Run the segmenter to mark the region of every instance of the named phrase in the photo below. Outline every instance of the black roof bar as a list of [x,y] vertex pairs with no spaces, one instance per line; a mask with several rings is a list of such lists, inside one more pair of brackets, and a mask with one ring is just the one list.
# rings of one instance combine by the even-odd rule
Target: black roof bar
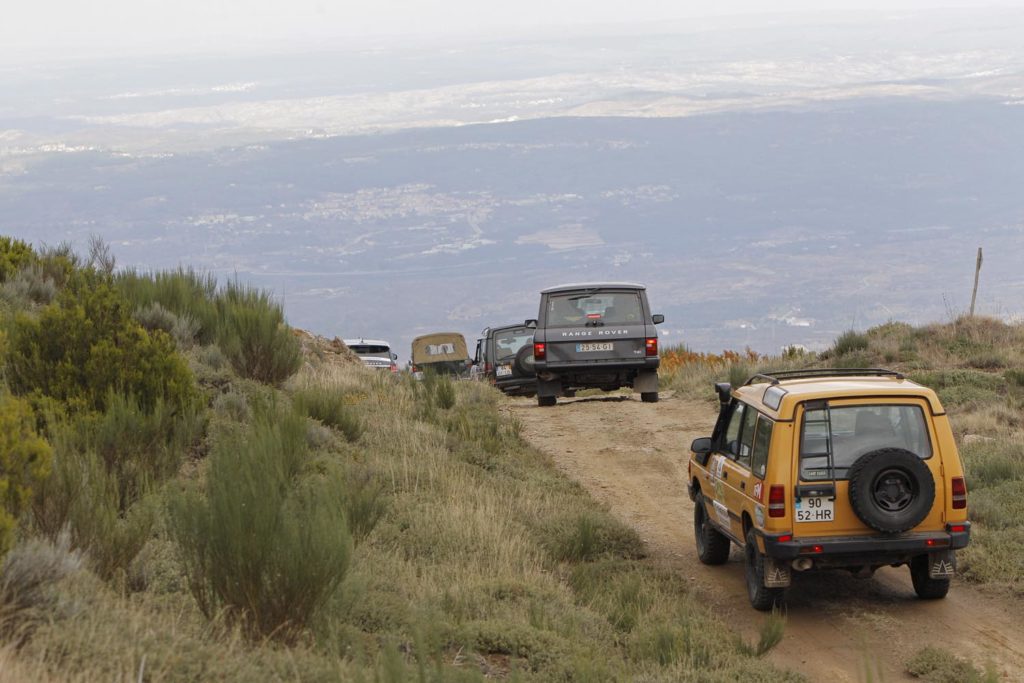
[[780,371],[755,374],[745,382],[744,386],[752,384],[757,380],[763,380],[772,385],[776,385],[785,380],[836,377],[872,376],[887,377],[893,377],[904,380],[905,376],[901,373],[893,370],[874,368],[832,368],[830,369],[807,369]]

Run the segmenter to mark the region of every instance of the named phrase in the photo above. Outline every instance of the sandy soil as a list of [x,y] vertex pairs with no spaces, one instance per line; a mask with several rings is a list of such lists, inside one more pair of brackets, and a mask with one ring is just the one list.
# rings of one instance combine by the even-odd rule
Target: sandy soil
[[[538,408],[534,399],[512,399],[509,410],[522,422],[524,437],[551,456],[561,470],[584,485],[597,499],[608,504],[613,513],[636,528],[647,545],[651,559],[684,574],[721,617],[752,641],[765,617],[748,606],[740,554],[734,547],[729,564],[718,567],[704,566],[697,560],[692,529],[692,505],[685,488],[688,448],[693,438],[709,435],[715,416],[712,405],[681,399],[664,392],[659,404],[644,404],[632,395],[563,399],[553,408]],[[904,673],[905,660],[927,645],[945,646],[981,665],[991,661],[1004,680],[1024,682],[1024,601],[1010,597],[990,595],[956,582],[945,600],[927,602],[916,599],[907,568],[879,570],[872,579],[856,579],[847,572],[814,572],[796,576],[788,595],[788,619],[784,641],[767,656],[776,664],[803,672],[811,681],[916,680]]]

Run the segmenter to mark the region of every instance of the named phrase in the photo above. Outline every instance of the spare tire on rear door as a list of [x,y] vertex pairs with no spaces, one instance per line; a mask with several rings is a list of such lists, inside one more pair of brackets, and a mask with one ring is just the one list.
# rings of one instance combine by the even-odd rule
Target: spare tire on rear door
[[531,377],[535,376],[534,360],[532,344],[528,344],[520,348],[513,361],[513,370],[515,375],[521,377]]
[[922,522],[931,509],[935,496],[935,483],[930,470],[920,457],[909,451],[898,448],[884,448],[866,453],[853,463],[849,471],[849,499],[854,512],[866,525],[884,533],[899,533],[913,528]]

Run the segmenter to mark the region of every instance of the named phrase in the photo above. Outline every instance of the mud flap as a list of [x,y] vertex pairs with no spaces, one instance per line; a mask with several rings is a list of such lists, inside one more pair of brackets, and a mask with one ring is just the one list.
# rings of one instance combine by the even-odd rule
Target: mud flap
[[560,381],[556,380],[552,381],[548,381],[538,378],[537,383],[537,395],[542,397],[561,396],[563,395],[563,389]]
[[777,560],[764,555],[763,559],[764,581],[764,585],[769,588],[785,588],[790,586],[791,582],[791,572],[789,563],[783,560]]
[[955,575],[956,564],[955,553],[951,550],[942,552],[936,553],[930,553],[928,557],[929,567],[929,578],[934,579],[948,579]]
[[658,391],[658,375],[656,371],[647,371],[638,373],[631,386],[635,392],[642,393],[652,393]]

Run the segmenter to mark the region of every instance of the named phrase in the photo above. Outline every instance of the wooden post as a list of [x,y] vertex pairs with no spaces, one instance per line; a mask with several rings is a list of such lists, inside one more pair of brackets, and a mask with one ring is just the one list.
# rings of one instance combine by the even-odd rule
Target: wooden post
[[973,317],[975,312],[976,297],[978,289],[980,272],[983,260],[982,249],[980,246],[977,253],[976,268],[969,316]]

